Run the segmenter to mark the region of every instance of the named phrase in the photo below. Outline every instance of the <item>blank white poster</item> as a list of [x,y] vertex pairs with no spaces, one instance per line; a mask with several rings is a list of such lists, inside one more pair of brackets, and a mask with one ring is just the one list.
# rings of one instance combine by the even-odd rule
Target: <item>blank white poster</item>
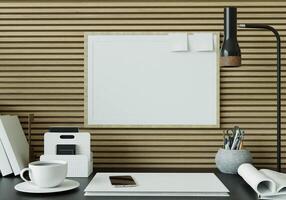
[[[201,52],[189,50],[185,51],[172,51],[171,47],[174,41],[170,39],[167,33],[148,34],[130,33],[110,33],[106,34],[90,34],[86,35],[87,48],[86,51],[87,56],[86,77],[86,109],[87,125],[107,126],[141,126],[145,127],[168,126],[208,127],[219,126],[219,80],[218,57],[218,35],[213,32],[213,39],[214,51],[209,51]],[[192,47],[192,34],[188,33],[187,46]]]

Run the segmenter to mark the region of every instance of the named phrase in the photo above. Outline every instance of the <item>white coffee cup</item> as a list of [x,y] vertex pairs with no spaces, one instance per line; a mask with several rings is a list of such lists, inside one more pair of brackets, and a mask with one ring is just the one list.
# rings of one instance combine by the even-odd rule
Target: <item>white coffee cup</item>
[[52,161],[37,161],[29,163],[29,167],[22,170],[20,174],[20,177],[26,182],[31,182],[24,177],[24,173],[27,171],[29,172],[29,176],[33,184],[40,187],[47,188],[51,187],[55,187],[61,184],[64,180],[67,174],[67,162],[65,161],[56,160]]

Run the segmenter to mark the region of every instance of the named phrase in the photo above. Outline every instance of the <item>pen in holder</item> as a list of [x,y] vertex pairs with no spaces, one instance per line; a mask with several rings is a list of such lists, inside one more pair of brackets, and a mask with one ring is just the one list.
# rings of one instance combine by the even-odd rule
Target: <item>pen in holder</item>
[[242,149],[243,147],[243,140],[245,132],[237,126],[236,125],[233,129],[229,129],[224,133],[223,142],[223,148],[219,149],[215,157],[215,160],[217,168],[223,173],[236,174],[239,166],[244,163],[252,163],[252,158],[251,154],[248,150]]

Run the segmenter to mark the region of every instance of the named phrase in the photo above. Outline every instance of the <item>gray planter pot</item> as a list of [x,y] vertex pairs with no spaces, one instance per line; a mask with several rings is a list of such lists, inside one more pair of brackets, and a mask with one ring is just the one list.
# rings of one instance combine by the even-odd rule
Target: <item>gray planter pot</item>
[[236,174],[239,166],[244,163],[252,163],[253,161],[252,157],[249,151],[247,150],[231,150],[219,149],[215,157],[216,166],[221,172],[231,174]]

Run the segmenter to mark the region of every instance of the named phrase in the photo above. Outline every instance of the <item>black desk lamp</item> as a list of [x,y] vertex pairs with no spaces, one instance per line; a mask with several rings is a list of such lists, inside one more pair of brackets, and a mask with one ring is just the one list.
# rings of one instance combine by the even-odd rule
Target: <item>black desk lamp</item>
[[[221,66],[230,67],[236,67],[240,65],[239,56],[240,58],[240,52],[238,44],[236,38],[236,8],[232,7],[227,7],[229,8],[225,8],[224,23],[225,21],[224,29],[225,35],[227,36],[232,35],[232,39],[230,41],[226,36],[224,41],[224,45],[222,46],[221,53]],[[268,25],[262,24],[240,24],[239,27],[242,28],[246,28],[265,29],[273,32],[276,38],[277,46],[276,44],[277,52],[277,65],[276,63],[277,69],[277,90],[276,92],[277,96],[276,101],[277,99],[277,157],[277,171],[281,172],[281,45],[280,36],[277,30],[272,27]],[[230,63],[233,62],[233,57],[236,58],[234,63]],[[229,43],[231,42],[232,44],[225,45],[225,43]],[[232,34],[227,32],[232,31]]]
[[238,26],[242,28],[246,28],[265,29],[273,32],[276,38],[277,58],[276,56],[277,61],[276,68],[277,66],[276,72],[277,70],[277,92],[276,90],[277,98],[276,96],[277,104],[277,171],[281,172],[281,45],[280,36],[277,30],[272,27],[268,25],[262,24],[241,24]]

